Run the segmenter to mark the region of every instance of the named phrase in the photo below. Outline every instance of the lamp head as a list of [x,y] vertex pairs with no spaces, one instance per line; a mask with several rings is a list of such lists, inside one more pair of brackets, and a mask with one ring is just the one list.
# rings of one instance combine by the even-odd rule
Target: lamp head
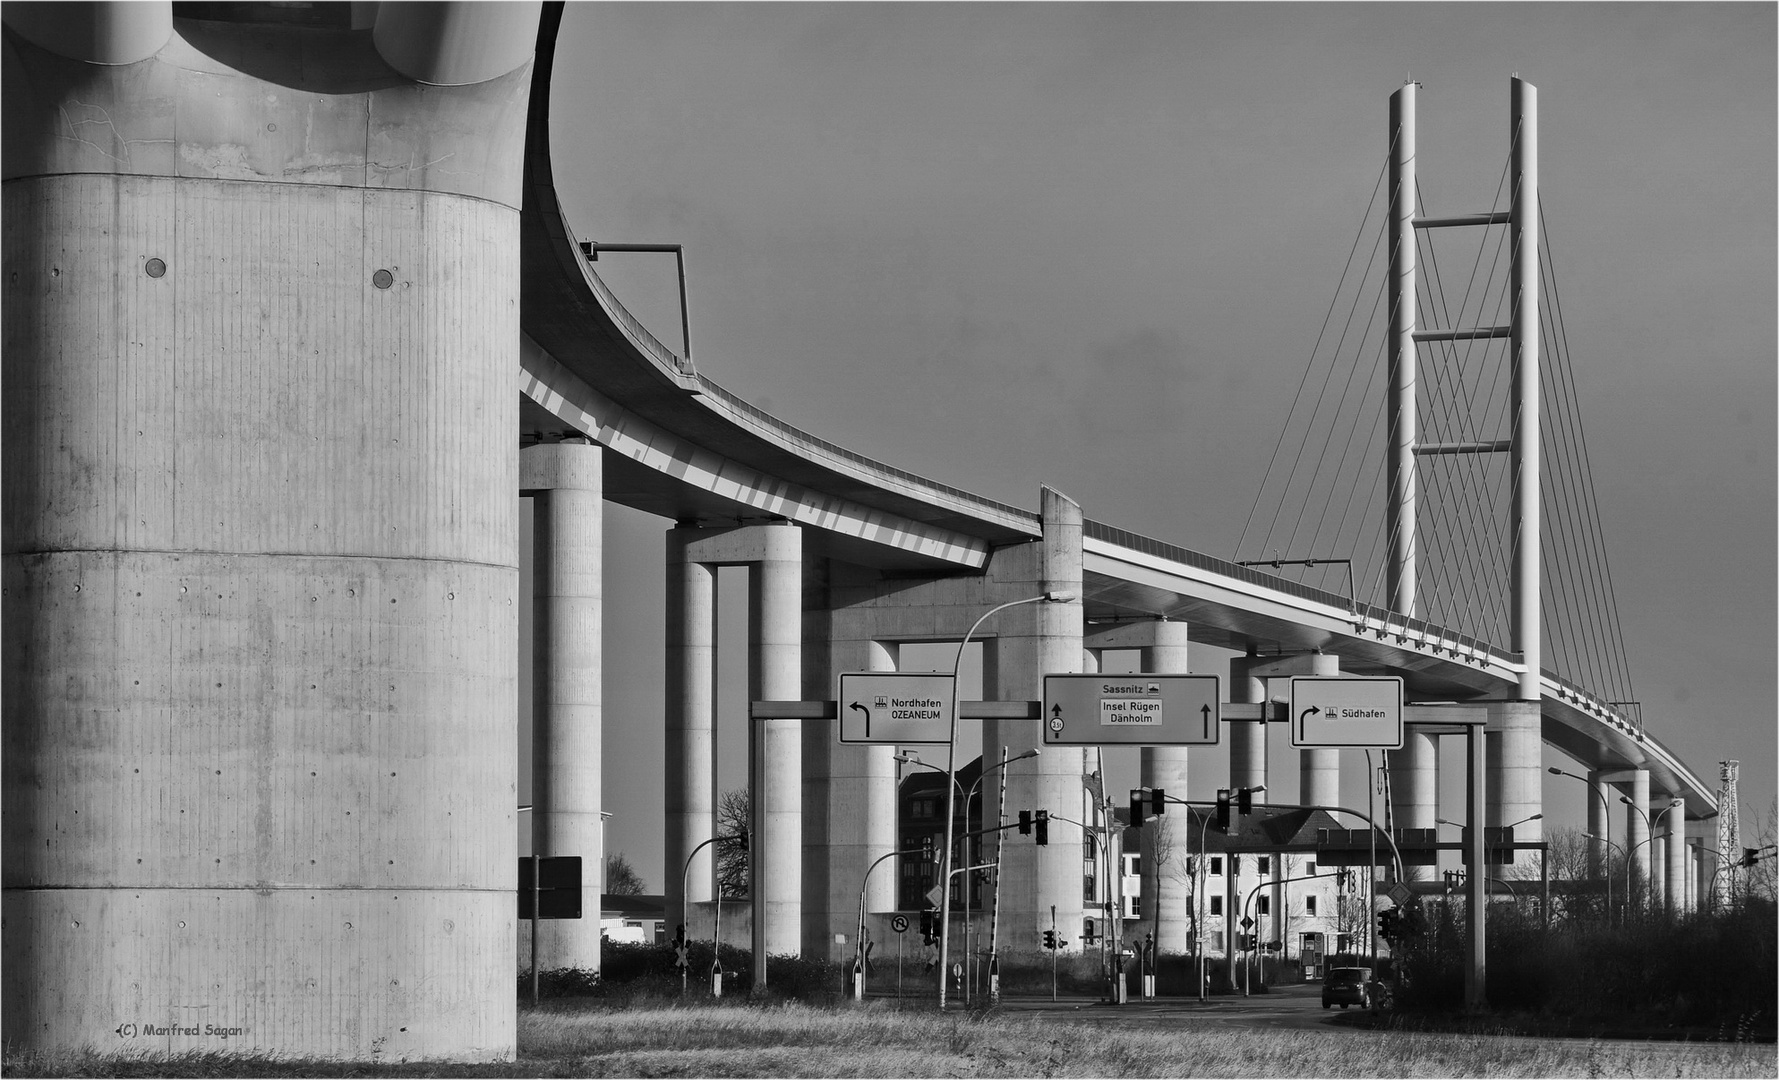
[[1047,591],[1043,597],[1044,602],[1053,603],[1066,603],[1075,601],[1077,597],[1076,592],[1065,590]]

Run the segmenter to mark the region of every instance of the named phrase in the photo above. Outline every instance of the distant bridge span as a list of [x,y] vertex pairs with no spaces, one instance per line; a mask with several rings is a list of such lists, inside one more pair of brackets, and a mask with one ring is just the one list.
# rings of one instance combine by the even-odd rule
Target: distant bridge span
[[[647,331],[592,270],[555,194],[548,139],[551,15],[546,14],[532,97],[522,233],[523,431],[557,431],[567,425],[590,434],[606,447],[605,498],[679,522],[730,523],[778,517],[805,527],[804,547],[867,566],[911,570],[981,570],[992,549],[1039,538],[1040,515],[896,469],[801,431],[715,384]],[[1234,650],[1322,651],[1340,656],[1346,670],[1403,676],[1409,696],[1422,702],[1511,698],[1524,667],[1519,655],[1454,632],[1175,545],[1088,520],[1084,525],[1085,615],[1089,622],[1162,616],[1188,622],[1190,640]],[[1716,814],[1716,793],[1663,744],[1591,692],[1544,671],[1542,740],[1595,770],[1646,769],[1653,784],[1684,799],[1689,819]]]

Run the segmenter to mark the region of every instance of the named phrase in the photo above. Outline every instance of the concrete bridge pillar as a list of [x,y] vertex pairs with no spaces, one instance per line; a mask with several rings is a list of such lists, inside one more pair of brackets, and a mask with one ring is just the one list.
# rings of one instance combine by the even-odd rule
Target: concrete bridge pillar
[[[678,922],[689,904],[715,899],[714,845],[698,848],[715,835],[714,802],[716,569],[691,557],[690,548],[705,530],[683,526],[669,531],[666,538],[664,814],[664,900],[667,919]],[[687,925],[687,936],[710,940],[704,929]],[[689,867],[686,859],[696,850]]]
[[[668,533],[667,723],[665,800],[668,823],[664,868],[669,880],[669,907],[676,873],[684,873],[687,853],[714,834],[713,795],[715,739],[710,701],[715,661],[715,568],[725,565],[748,566],[748,700],[800,700],[803,690],[801,649],[804,630],[801,531],[794,523],[710,528],[678,527]],[[763,980],[762,958],[773,955],[800,955],[802,934],[802,737],[799,720],[749,721],[749,785],[753,809],[749,856],[756,986]],[[683,890],[697,898],[699,886],[710,879],[705,848],[690,871],[701,880]]]
[[[1032,947],[1053,919],[1064,941],[1076,942],[1083,926],[1083,845],[1081,832],[1073,825],[1052,822],[1047,846],[1040,847],[1017,835],[1008,838],[1001,871],[1001,940],[1010,951]],[[985,646],[985,693],[1002,700],[1041,700],[1043,674],[1080,672],[1083,654],[1083,606],[1078,602],[1025,604],[1002,611],[983,632],[995,634],[991,648]],[[1042,490],[1042,541],[997,553],[992,576],[993,596],[984,596],[972,619],[992,604],[1066,590],[1079,596],[1082,585],[1082,517],[1079,505],[1048,486]],[[1009,810],[1043,808],[1076,820],[1085,820],[1083,791],[1084,753],[1080,748],[1048,747],[1036,758],[1021,763],[1008,778]],[[1012,756],[1041,744],[1039,720],[984,721],[984,756],[997,761],[1003,745]]]
[[[1229,782],[1233,801],[1235,788],[1264,786],[1267,781],[1267,724],[1263,722],[1238,722],[1228,724],[1230,741]],[[1236,867],[1241,858],[1232,853],[1227,858],[1224,901],[1223,942],[1227,977],[1233,985],[1237,978],[1237,935],[1243,932],[1240,926],[1242,896]],[[1266,680],[1251,673],[1271,659],[1251,656],[1230,658],[1230,702],[1250,703],[1267,701]],[[1266,802],[1275,798],[1270,792],[1255,796],[1255,801]]]
[[[1493,828],[1514,824],[1516,841],[1535,842],[1542,839],[1542,821],[1526,821],[1534,815],[1542,813],[1541,708],[1537,701],[1508,701],[1490,704],[1485,735],[1486,771],[1486,825]],[[1513,860],[1503,866],[1528,865],[1531,853],[1515,851]]]
[[1688,881],[1689,877],[1688,856],[1684,811],[1675,811],[1667,815],[1665,830],[1665,851],[1667,864],[1665,874],[1665,902],[1670,915],[1678,915],[1689,910]]
[[[849,961],[855,945],[860,887],[864,884],[866,914],[897,911],[900,860],[887,859],[864,879],[874,861],[897,850],[896,746],[839,744],[836,721],[805,721],[802,726],[803,780],[803,956]],[[833,698],[840,672],[898,670],[900,645],[858,634],[858,625],[834,617],[834,579],[857,571],[833,560],[810,558],[804,570],[803,700]],[[879,938],[877,957],[891,943]]]
[[570,968],[597,973],[600,969],[599,909],[604,855],[602,829],[602,449],[585,438],[528,446],[520,452],[520,491],[533,499],[534,508],[533,851],[540,856],[581,856],[583,876],[582,918],[542,920],[538,929],[538,970]]
[[1629,909],[1648,906],[1650,899],[1649,882],[1650,878],[1651,810],[1649,772],[1643,769],[1624,770],[1620,777],[1629,784],[1629,803],[1624,806],[1626,849],[1630,853],[1632,897],[1627,898]]
[[1617,842],[1610,834],[1611,801],[1614,789],[1605,779],[1607,773],[1602,770],[1588,770],[1587,775],[1587,832],[1591,837],[1588,841],[1588,867],[1590,876],[1599,877],[1610,868],[1614,852],[1610,844]]
[[[1305,805],[1339,805],[1339,787],[1340,751],[1336,749],[1319,748],[1299,750],[1300,776],[1300,788],[1299,803]],[[1329,654],[1313,654],[1304,658],[1310,666],[1309,674],[1320,676],[1334,676],[1340,673],[1340,657]]]
[[[13,1047],[168,1053],[220,1051],[329,1059],[510,1059],[514,1053],[516,750],[512,717],[516,678],[520,180],[538,5],[504,5],[496,14],[519,44],[503,52],[485,36],[444,33],[427,42],[477,60],[468,85],[423,87],[389,69],[363,32],[254,23],[255,5],[227,6],[195,45],[163,4],[5,5],[4,20],[78,31],[72,38],[9,32],[5,41],[3,406],[4,660],[4,918],[0,1024]],[[404,14],[446,18],[457,4]]]
[[[1183,807],[1170,806],[1165,817],[1143,830],[1140,854],[1142,905],[1151,920],[1158,954],[1186,954],[1191,948],[1188,875],[1192,831],[1187,825],[1190,818]],[[1140,786],[1164,789],[1170,798],[1190,799],[1188,784],[1189,747],[1144,747],[1140,752]],[[1146,625],[1153,635],[1152,643],[1142,647],[1142,671],[1159,674],[1188,674],[1188,624],[1178,621],[1156,620]],[[1157,856],[1157,830],[1166,821],[1165,861]]]

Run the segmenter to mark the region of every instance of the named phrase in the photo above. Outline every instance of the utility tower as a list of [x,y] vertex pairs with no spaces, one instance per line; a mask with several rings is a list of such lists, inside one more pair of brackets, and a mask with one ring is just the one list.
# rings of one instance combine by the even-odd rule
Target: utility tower
[[1717,872],[1713,876],[1713,899],[1719,905],[1726,904],[1734,894],[1735,879],[1740,870],[1739,861],[1742,852],[1739,825],[1738,781],[1739,760],[1720,760],[1720,788],[1718,796],[1718,817],[1716,847],[1718,854]]

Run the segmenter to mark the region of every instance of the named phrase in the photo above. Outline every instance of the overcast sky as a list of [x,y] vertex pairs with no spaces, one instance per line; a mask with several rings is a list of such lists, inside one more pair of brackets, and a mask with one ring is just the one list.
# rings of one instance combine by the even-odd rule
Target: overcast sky
[[[557,50],[552,132],[557,188],[582,239],[686,245],[694,358],[701,373],[795,425],[889,464],[1012,504],[1036,508],[1040,482],[1061,488],[1097,520],[1230,558],[1384,160],[1387,97],[1409,76],[1419,82],[1419,181],[1430,213],[1487,210],[1508,151],[1508,78],[1516,73],[1539,87],[1543,202],[1631,669],[1647,726],[1714,786],[1719,758],[1741,759],[1744,831],[1765,816],[1774,792],[1776,615],[1775,6],[1687,4],[604,5],[570,4]],[[609,508],[605,773],[611,840],[660,889],[661,520]],[[604,258],[598,269],[664,342],[680,340],[672,258],[634,255]],[[1547,810],[1558,824],[1581,820],[1582,785],[1547,777]]]

